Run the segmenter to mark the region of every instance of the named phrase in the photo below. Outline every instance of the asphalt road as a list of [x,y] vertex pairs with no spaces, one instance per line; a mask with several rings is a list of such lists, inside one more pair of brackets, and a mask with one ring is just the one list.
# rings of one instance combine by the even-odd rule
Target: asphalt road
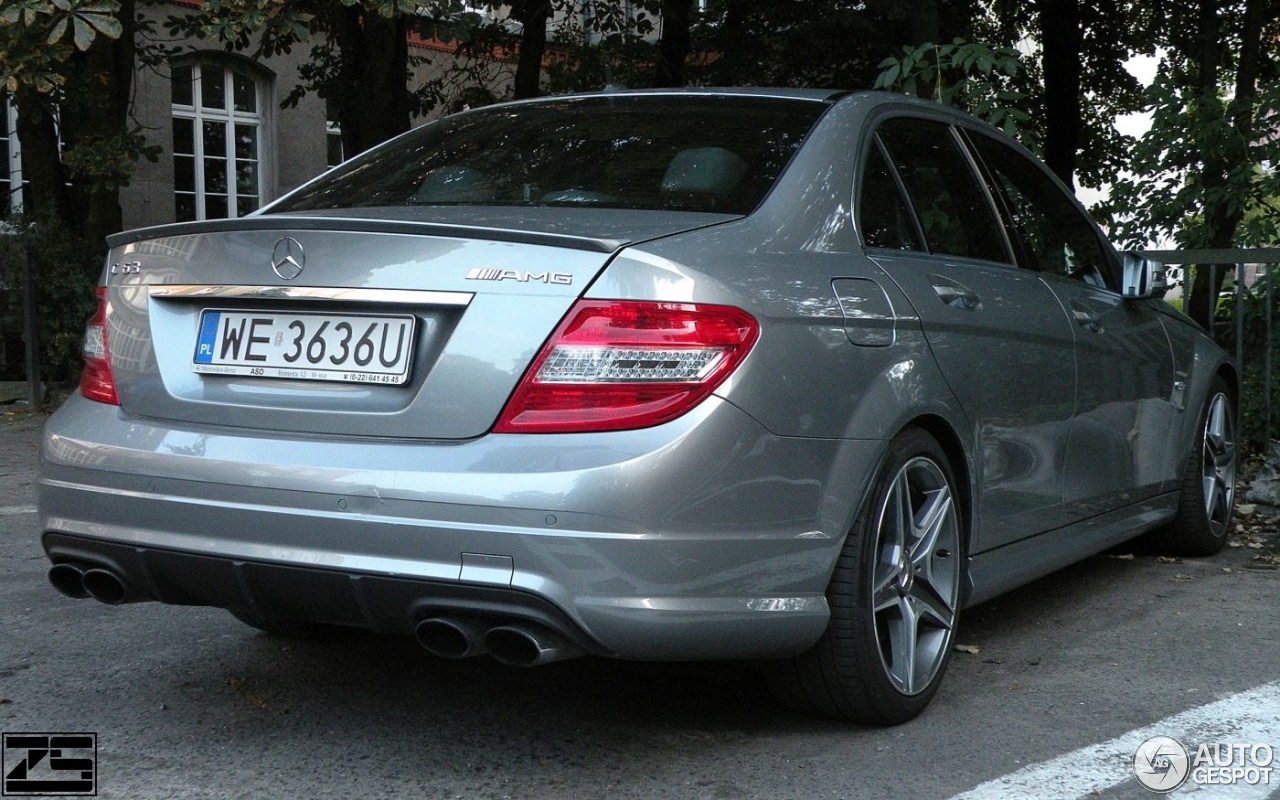
[[[942,690],[924,716],[897,728],[875,729],[802,718],[777,707],[750,664],[631,664],[584,658],[521,672],[483,659],[455,663],[434,659],[407,640],[363,636],[336,642],[291,642],[256,633],[220,611],[144,604],[115,607],[64,598],[48,587],[33,507],[38,416],[11,412],[0,416],[0,732],[96,732],[98,797],[114,798],[768,798],[948,798],[1013,772],[1116,737],[1235,693],[1280,681],[1280,573],[1253,559],[1280,545],[1274,522],[1255,530],[1254,547],[1234,547],[1211,559],[1163,563],[1152,555],[1102,555],[967,612],[958,641],[977,652],[957,652]],[[1070,790],[1024,790],[1006,796],[1150,797],[1133,777],[1111,785],[1086,775],[1066,780]],[[1242,796],[1209,786],[1193,794],[1205,798]],[[1267,788],[1248,797],[1280,797],[1279,775]],[[1228,718],[1220,730],[1245,730]],[[18,752],[4,751],[8,772]]]

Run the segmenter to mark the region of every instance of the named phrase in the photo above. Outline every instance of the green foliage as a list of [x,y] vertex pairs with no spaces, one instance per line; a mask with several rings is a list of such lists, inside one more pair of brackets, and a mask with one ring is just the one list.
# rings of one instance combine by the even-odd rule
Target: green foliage
[[1012,86],[1022,64],[1021,54],[1012,47],[994,47],[957,38],[948,44],[938,45],[927,43],[914,47],[907,45],[902,48],[903,55],[888,57],[879,63],[880,73],[875,79],[874,88],[927,97],[937,102],[965,110],[1012,135],[1034,143],[1034,132],[1029,124],[1032,118],[1026,107],[1028,96]]
[[636,87],[650,85],[656,44],[646,38],[656,31],[655,17],[641,7],[633,17],[628,17],[622,4],[605,0],[590,0],[586,5],[587,13],[581,22],[570,13],[574,8],[584,8],[572,0],[553,0],[553,18],[559,19],[552,32],[556,55],[546,65],[547,89],[551,94],[581,91],[599,90],[610,84]]
[[[1156,237],[1174,241],[1182,248],[1212,247],[1215,233],[1209,222],[1210,214],[1217,207],[1244,214],[1234,238],[1237,246],[1274,246],[1280,239],[1280,138],[1244,136],[1233,120],[1235,101],[1217,93],[1204,95],[1195,88],[1179,85],[1171,70],[1163,70],[1146,94],[1146,110],[1152,114],[1152,127],[1134,146],[1128,172],[1117,180],[1105,209],[1112,221],[1113,235],[1126,246],[1141,247]],[[1244,130],[1274,130],[1280,127],[1280,82],[1268,84],[1248,112],[1254,119]],[[1228,165],[1224,182],[1207,182],[1202,168],[1209,159]]]
[[75,381],[81,367],[80,349],[85,324],[96,306],[94,291],[100,277],[102,266],[102,251],[71,235],[57,223],[32,221],[15,218],[9,221],[11,234],[0,234],[0,287],[6,287],[0,294],[0,338],[17,342],[23,333],[22,282],[22,261],[24,251],[29,258],[39,325],[41,371],[43,380],[61,383]]
[[118,189],[128,184],[134,173],[139,159],[144,158],[155,163],[163,149],[157,145],[149,145],[140,127],[135,126],[132,130],[108,135],[91,135],[80,138],[74,145],[63,150],[62,159],[70,179],[93,188],[97,191]]
[[8,93],[16,93],[20,87],[28,86],[45,95],[66,83],[65,62],[74,51],[86,51],[99,36],[114,40],[121,35],[123,28],[117,16],[120,6],[116,0],[7,0],[0,14],[0,84]]
[[[1234,353],[1238,336],[1243,345],[1244,357],[1240,365],[1241,371],[1240,435],[1242,443],[1260,450],[1271,437],[1266,424],[1266,381],[1267,355],[1280,354],[1280,280],[1273,278],[1269,315],[1267,302],[1266,279],[1263,275],[1249,288],[1242,290],[1237,324],[1237,306],[1233,298],[1224,298],[1219,303],[1215,323],[1218,338],[1229,351]],[[1280,364],[1272,363],[1270,420],[1273,427],[1280,421]],[[1280,265],[1270,265],[1271,269],[1278,269]]]

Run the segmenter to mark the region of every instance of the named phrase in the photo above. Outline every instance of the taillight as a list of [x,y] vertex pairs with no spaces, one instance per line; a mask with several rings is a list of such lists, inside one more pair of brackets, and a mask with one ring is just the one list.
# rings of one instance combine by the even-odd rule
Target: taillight
[[107,404],[120,405],[110,364],[106,318],[107,306],[106,289],[101,287],[96,291],[99,301],[97,310],[87,324],[82,349],[84,364],[80,382],[80,392],[86,398]]
[[603,431],[641,428],[664,423],[686,413],[726,379],[746,355],[759,335],[759,325],[753,317],[738,308],[702,304],[579,300],[537,356],[501,414],[494,429],[498,433]]

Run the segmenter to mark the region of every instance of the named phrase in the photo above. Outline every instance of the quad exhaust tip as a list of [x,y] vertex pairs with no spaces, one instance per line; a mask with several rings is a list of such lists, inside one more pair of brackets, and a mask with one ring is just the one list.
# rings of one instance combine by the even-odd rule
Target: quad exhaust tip
[[422,620],[415,626],[414,635],[420,645],[435,656],[455,660],[481,655],[486,653],[502,664],[515,667],[531,667],[582,655],[582,651],[563,637],[544,627],[521,622],[513,622],[495,625],[485,620],[454,617],[433,617]]
[[123,578],[108,569],[66,562],[53,565],[48,572],[48,580],[55,589],[65,596],[77,599],[92,598],[109,605],[117,605],[142,599],[133,592]]
[[50,568],[48,575],[48,580],[57,591],[69,598],[82,599],[90,596],[83,584],[84,569],[74,564],[68,563],[59,563]]
[[414,631],[415,638],[421,646],[429,652],[439,657],[456,660],[480,655],[486,652],[483,642],[485,632],[488,627],[479,621],[455,618],[440,617],[425,619],[417,624]]
[[522,623],[514,623],[491,628],[485,635],[484,644],[493,658],[503,664],[515,667],[532,667],[582,655],[582,651],[562,637],[547,629]]
[[114,573],[100,568],[93,568],[83,572],[83,589],[92,598],[109,605],[118,605],[126,602],[129,598],[128,588],[122,579]]

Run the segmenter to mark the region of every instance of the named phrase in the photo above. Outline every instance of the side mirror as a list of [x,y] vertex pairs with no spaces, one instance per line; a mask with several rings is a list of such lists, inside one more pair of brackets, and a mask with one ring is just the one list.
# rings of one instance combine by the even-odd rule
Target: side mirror
[[1161,263],[1148,258],[1135,251],[1127,251],[1122,254],[1122,296],[1127,299],[1162,298],[1168,289],[1166,267]]

